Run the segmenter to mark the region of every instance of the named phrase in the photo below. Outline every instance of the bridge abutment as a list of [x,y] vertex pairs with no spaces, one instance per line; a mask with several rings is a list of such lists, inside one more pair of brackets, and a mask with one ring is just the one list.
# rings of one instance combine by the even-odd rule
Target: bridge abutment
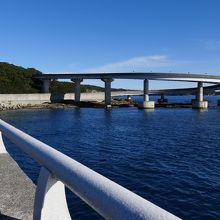
[[143,91],[144,101],[139,103],[138,106],[139,108],[146,109],[151,109],[155,108],[155,103],[154,101],[150,101],[149,98],[149,81],[148,79],[144,79],[143,87]]
[[104,79],[105,78],[101,79],[105,84],[105,106],[107,107],[111,107],[111,84],[113,81],[113,79],[112,78]]
[[196,100],[192,100],[192,108],[200,109],[204,109],[208,108],[208,101],[204,101],[203,96],[203,84],[202,82],[198,82],[197,92],[196,96]]
[[75,100],[73,101],[78,102],[80,102],[81,91],[80,90],[80,85],[83,80],[82,78],[75,78],[77,79],[72,79],[73,83],[74,81],[75,87],[75,93],[74,91],[75,96]]

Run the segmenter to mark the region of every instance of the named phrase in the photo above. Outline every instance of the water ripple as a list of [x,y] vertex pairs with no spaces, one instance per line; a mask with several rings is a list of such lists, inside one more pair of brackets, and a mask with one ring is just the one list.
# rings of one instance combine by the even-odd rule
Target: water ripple
[[[220,137],[217,131],[220,129],[220,109],[211,109],[205,112],[201,112],[190,109],[157,109],[151,113],[132,108],[109,109],[72,109],[38,110],[34,111],[28,110],[19,111],[1,112],[1,118],[68,155],[156,204],[184,219],[220,219],[220,147]],[[100,217],[72,193],[67,190],[68,203],[72,217],[76,219],[99,219]],[[6,144],[10,152],[29,176],[36,182],[40,167],[26,155],[15,148],[8,140]]]

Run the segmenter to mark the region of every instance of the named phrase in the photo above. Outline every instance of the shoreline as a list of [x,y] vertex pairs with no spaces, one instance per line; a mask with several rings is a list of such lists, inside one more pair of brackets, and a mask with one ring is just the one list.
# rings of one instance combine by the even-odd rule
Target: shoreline
[[[43,109],[66,108],[106,108],[104,101],[105,97],[103,92],[97,92],[95,93],[82,93],[80,99],[81,101],[78,103],[74,101],[75,97],[74,93],[56,94],[51,93],[27,94],[0,94],[0,111],[10,110],[27,109]],[[139,95],[140,91],[122,91],[112,92],[112,103],[110,107],[114,108],[127,107],[138,107],[138,101],[134,100],[131,96]],[[167,99],[161,100],[160,98],[158,99],[159,103],[155,101],[155,108],[192,108],[192,103],[185,103],[180,101],[177,103],[171,103],[167,102]],[[208,108],[217,108],[220,106],[211,106]],[[128,97],[126,98],[122,97]]]
[[[25,104],[5,105],[2,102],[0,105],[0,111],[6,111],[24,109],[48,109],[69,108],[107,108],[104,101],[100,102],[94,101],[82,101],[79,103],[77,103],[72,100],[65,100],[61,102],[47,102],[39,104],[29,104],[25,105]],[[111,107],[114,108],[123,108],[134,107],[138,108],[138,102],[132,99],[133,100],[127,100],[116,98],[118,99],[113,99],[112,102]],[[169,103],[163,102],[165,103],[155,103],[155,108],[192,108],[192,104],[190,103]],[[213,108],[218,108],[218,106],[213,106],[215,107],[210,107]]]
[[[87,101],[82,101],[79,103],[77,103],[71,100],[65,100],[61,102],[47,102],[39,104],[22,104],[8,105],[0,104],[0,111],[12,110],[27,109],[47,109],[66,108],[105,108],[105,102]],[[112,107],[135,107],[137,106],[137,102],[131,101],[117,100],[113,100],[112,103]]]

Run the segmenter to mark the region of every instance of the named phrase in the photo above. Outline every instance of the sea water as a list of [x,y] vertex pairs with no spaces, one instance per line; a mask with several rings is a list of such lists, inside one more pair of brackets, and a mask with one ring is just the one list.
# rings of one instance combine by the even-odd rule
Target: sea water
[[[220,108],[211,108],[207,110],[195,110],[190,108],[184,109],[179,108],[175,109],[159,108],[152,110],[140,110],[136,108],[95,109],[91,108],[71,109],[62,109],[26,110],[5,111],[0,113],[0,118],[80,162],[168,211],[184,219],[220,219],[220,137],[219,133],[220,127]],[[22,152],[4,137],[5,144],[9,152],[31,179],[36,183],[40,169],[39,165]],[[76,219],[100,219],[102,218],[71,192],[67,190],[68,205],[72,217]]]

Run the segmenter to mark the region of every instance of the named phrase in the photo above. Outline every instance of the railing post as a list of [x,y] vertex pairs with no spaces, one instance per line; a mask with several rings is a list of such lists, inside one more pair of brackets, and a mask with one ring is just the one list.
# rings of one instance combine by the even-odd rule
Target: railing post
[[2,137],[2,133],[0,131],[0,154],[7,153],[7,151],[4,144]]
[[40,173],[38,180],[37,189],[36,189],[34,205],[33,220],[37,220],[64,219],[66,220],[71,219],[68,208],[66,200],[65,191],[65,187],[63,183],[55,178],[51,174],[46,168],[42,167]]

